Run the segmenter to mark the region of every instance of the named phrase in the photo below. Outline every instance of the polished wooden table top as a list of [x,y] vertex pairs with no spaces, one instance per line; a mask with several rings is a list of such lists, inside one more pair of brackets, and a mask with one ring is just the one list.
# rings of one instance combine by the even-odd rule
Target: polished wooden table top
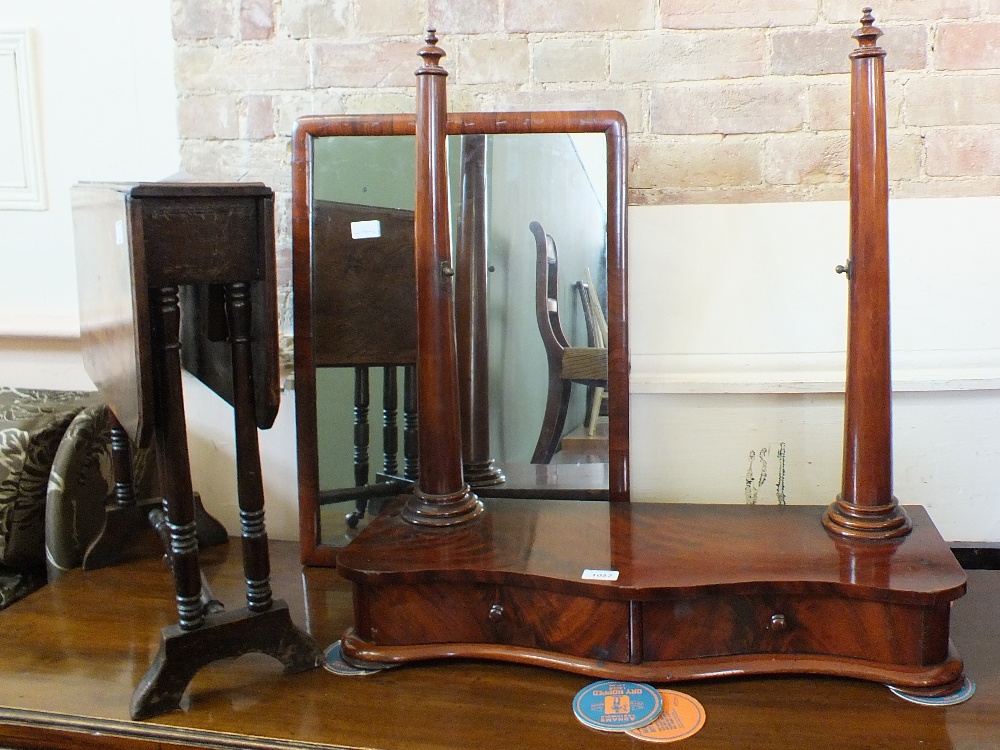
[[[286,677],[275,660],[254,655],[215,664],[196,675],[179,711],[144,722],[128,720],[129,698],[158,647],[161,628],[174,622],[171,578],[159,559],[147,559],[104,570],[72,572],[0,613],[0,746],[40,748],[336,747],[359,748],[619,748],[645,746],[639,739],[587,729],[574,718],[570,705],[576,692],[591,681],[584,677],[522,665],[466,661],[427,663],[359,677],[338,676],[321,669]],[[975,696],[964,704],[945,708],[916,706],[902,701],[880,685],[834,678],[775,678],[729,679],[671,685],[699,699],[707,713],[705,728],[682,744],[690,748],[1000,748],[1000,572],[970,571],[968,594],[954,604],[953,639],[966,661],[966,673],[978,684]],[[288,602],[297,623],[306,627],[323,647],[338,639],[351,620],[351,590],[334,569],[301,569],[296,544],[271,542],[274,593]],[[238,544],[204,550],[202,561],[217,596],[231,608],[241,607],[244,585]]]

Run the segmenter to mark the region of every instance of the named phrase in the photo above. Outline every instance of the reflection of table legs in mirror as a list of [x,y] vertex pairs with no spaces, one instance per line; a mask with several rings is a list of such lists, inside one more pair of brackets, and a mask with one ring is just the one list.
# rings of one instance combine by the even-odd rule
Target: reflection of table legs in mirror
[[[355,486],[360,487],[367,485],[369,472],[369,427],[368,416],[370,404],[369,373],[368,367],[355,367],[354,396],[354,460],[353,465]],[[356,503],[357,518],[353,520],[351,515],[346,516],[348,525],[353,528],[364,514],[367,501],[360,498]]]
[[382,448],[383,458],[381,472],[376,473],[375,484],[369,484],[370,467],[369,450],[370,424],[369,420],[370,398],[369,366],[354,367],[354,421],[353,425],[354,445],[354,488],[327,490],[320,491],[321,505],[353,500],[356,507],[345,515],[345,523],[349,529],[356,529],[368,513],[370,501],[384,499],[410,489],[418,474],[418,459],[416,437],[417,418],[414,368],[411,364],[404,366],[403,459],[403,475],[399,474],[398,452],[400,439],[398,420],[398,374],[396,365],[384,365],[382,369]]
[[232,348],[239,504],[242,527],[244,570],[247,583],[247,606],[231,612],[208,611],[203,595],[183,403],[178,339],[179,311],[176,286],[150,290],[155,384],[155,439],[170,546],[169,556],[174,577],[179,623],[164,629],[159,652],[131,698],[130,712],[133,718],[145,718],[177,708],[188,683],[201,668],[217,660],[254,652],[264,653],[281,661],[289,672],[301,671],[321,664],[322,653],[310,637],[293,625],[284,602],[272,599],[263,505],[263,488],[257,438],[250,348],[249,299],[245,282],[227,285],[227,305]]

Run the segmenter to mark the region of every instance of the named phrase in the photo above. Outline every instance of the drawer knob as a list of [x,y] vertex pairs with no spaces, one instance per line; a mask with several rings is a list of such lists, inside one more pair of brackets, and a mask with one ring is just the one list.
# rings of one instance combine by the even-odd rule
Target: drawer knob
[[494,604],[490,609],[488,615],[489,620],[494,623],[498,622],[502,619],[504,612],[504,607],[500,604]]
[[782,614],[774,614],[771,618],[771,627],[776,630],[783,630],[786,626],[786,617]]

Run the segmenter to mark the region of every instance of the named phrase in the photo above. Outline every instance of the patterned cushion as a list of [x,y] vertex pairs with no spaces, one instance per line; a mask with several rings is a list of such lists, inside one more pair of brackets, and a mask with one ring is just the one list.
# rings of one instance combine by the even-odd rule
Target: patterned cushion
[[97,393],[53,391],[0,387],[0,565],[27,570],[44,568],[45,552],[45,507],[51,468],[61,440],[78,412],[87,406],[100,404]]
[[[113,490],[108,411],[96,393],[0,387],[0,610],[46,583],[46,562],[49,578],[80,564],[86,549],[102,528],[105,505]],[[151,492],[145,451],[135,452],[140,491]]]
[[[112,462],[109,410],[103,404],[86,407],[76,414],[61,440],[50,472],[45,513],[45,559],[48,569],[48,580],[53,580],[64,572],[80,565],[90,545],[102,531],[104,522],[104,507],[114,500],[114,480]],[[154,452],[149,448],[138,449],[133,443],[131,450],[135,500],[151,497],[156,493]]]

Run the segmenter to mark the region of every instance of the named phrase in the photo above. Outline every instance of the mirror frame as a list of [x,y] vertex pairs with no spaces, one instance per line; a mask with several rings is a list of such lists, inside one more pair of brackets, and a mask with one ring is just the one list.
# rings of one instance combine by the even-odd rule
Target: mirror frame
[[[297,119],[292,138],[292,260],[295,403],[301,562],[306,565],[334,567],[339,547],[323,544],[321,540],[313,322],[312,285],[312,249],[313,157],[314,139],[332,136],[370,136],[415,135],[415,116],[411,114],[384,115],[314,115]],[[607,235],[608,335],[609,499],[613,502],[629,501],[629,353],[627,323],[627,130],[624,116],[615,110],[561,111],[448,113],[446,131],[448,135],[478,134],[493,135],[548,133],[604,133],[607,146]],[[531,497],[527,488],[523,496]]]

